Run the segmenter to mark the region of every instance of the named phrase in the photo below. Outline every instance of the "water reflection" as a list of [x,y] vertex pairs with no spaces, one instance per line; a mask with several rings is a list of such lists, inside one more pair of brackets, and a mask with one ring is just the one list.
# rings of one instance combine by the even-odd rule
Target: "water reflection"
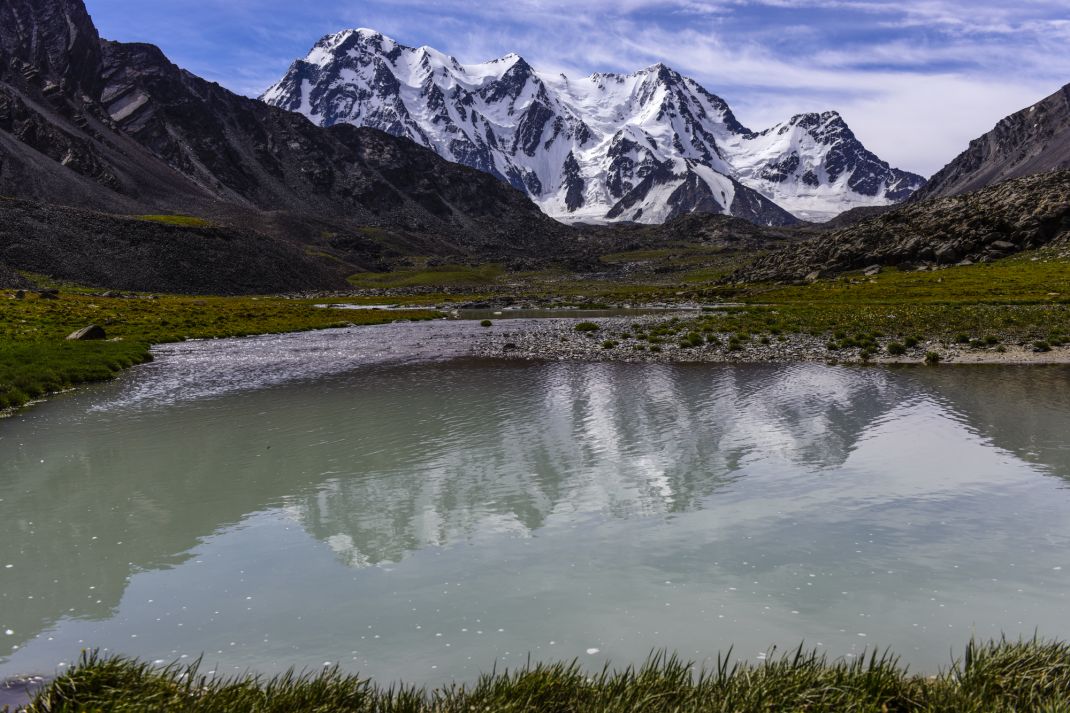
[[[932,556],[930,574],[962,553],[946,550],[950,519],[971,517],[997,484],[1013,494],[1024,482],[1020,460],[1062,477],[1070,476],[1070,411],[1063,400],[1070,373],[1066,368],[887,370],[813,366],[746,367],[487,363],[467,360],[377,367],[255,390],[226,389],[209,398],[154,400],[163,391],[153,378],[173,379],[166,362],[156,371],[143,372],[128,384],[60,400],[0,425],[0,448],[6,454],[0,475],[0,634],[0,645],[46,647],[39,636],[70,620],[121,621],[125,591],[141,573],[180,571],[218,546],[266,514],[296,524],[348,570],[399,565],[417,553],[466,543],[477,552],[545,534],[520,566],[557,582],[564,532],[626,520],[637,538],[649,522],[669,522],[667,534],[632,543],[653,557],[723,559],[758,546],[739,532],[762,532],[766,543],[782,542],[785,560],[765,549],[724,572],[743,578],[778,572],[792,560],[828,574],[830,594],[848,587],[836,578],[861,576],[842,564],[843,552],[865,539],[892,544],[921,561]],[[292,534],[280,534],[279,562],[307,556]],[[197,588],[203,584],[185,573],[172,586]],[[991,454],[1014,468],[994,469]],[[708,542],[698,552],[685,543]]]

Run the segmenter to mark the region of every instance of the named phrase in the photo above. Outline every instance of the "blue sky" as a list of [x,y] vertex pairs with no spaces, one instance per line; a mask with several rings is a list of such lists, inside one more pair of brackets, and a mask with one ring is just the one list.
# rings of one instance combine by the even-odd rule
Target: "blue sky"
[[661,61],[694,78],[727,100],[744,123],[757,130],[802,112],[837,108],[868,147],[894,165],[929,176],[1002,117],[1037,101],[1070,81],[1070,0],[593,0],[586,2],[563,0],[305,0],[85,0],[104,38],[158,44],[177,64],[239,92],[255,96],[283,74],[293,59],[304,55],[322,35],[346,28],[371,27],[411,46],[429,45],[471,63],[517,51],[538,69],[582,76],[595,71],[631,71]]

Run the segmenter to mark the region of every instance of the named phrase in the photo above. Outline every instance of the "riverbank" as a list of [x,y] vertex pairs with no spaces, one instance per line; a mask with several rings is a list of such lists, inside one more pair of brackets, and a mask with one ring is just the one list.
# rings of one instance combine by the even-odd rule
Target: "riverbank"
[[[53,294],[0,292],[0,414],[9,413],[32,401],[80,384],[110,379],[124,369],[151,360],[151,345],[178,341],[294,332],[338,327],[381,324],[400,320],[426,320],[438,315],[430,309],[395,312],[384,310],[337,311],[316,307],[316,300],[279,297],[198,297],[166,295],[99,293],[64,288]],[[66,336],[91,324],[104,329],[105,339],[93,341],[69,341]]]
[[[587,333],[573,333],[574,323],[553,320],[522,330],[503,319],[473,346],[479,355],[523,359],[661,362],[685,362],[990,363],[1048,364],[1070,362],[1070,263],[1065,255],[1047,250],[986,264],[910,273],[886,269],[875,275],[847,275],[806,285],[724,285],[702,272],[675,276],[684,282],[600,281],[595,275],[501,275],[461,288],[432,282],[437,273],[424,274],[415,287],[283,297],[200,297],[99,292],[61,284],[58,296],[0,291],[0,409],[10,411],[40,397],[86,382],[109,379],[123,369],[151,359],[150,345],[192,339],[242,336],[433,318],[464,304],[496,312],[523,305],[535,309],[592,309],[719,304],[702,312],[603,320]],[[108,340],[97,342],[67,342],[65,336],[92,323],[104,327]],[[412,310],[324,309],[323,304],[373,305],[385,303],[403,305]]]
[[466,711],[528,711],[673,712],[742,713],[776,710],[995,713],[1015,711],[1063,711],[1070,696],[1070,644],[1036,641],[969,643],[964,656],[936,675],[910,673],[891,652],[873,652],[850,662],[799,649],[756,665],[719,659],[715,669],[700,671],[676,656],[655,655],[642,667],[586,672],[577,663],[535,664],[521,670],[488,673],[472,686],[449,686],[432,690],[399,684],[384,687],[327,665],[323,673],[304,675],[287,674],[267,681],[250,675],[223,679],[206,676],[195,666],[157,668],[133,660],[85,654],[79,664],[44,688],[23,710],[32,713],[85,710],[163,711],[168,710],[238,713],[308,710],[336,712],[397,711],[448,713]]
[[821,333],[789,332],[767,327],[758,333],[725,330],[717,319],[680,313],[670,317],[607,318],[580,322],[564,319],[518,322],[502,321],[493,324],[475,349],[481,357],[532,360],[649,363],[786,363],[801,362],[877,364],[1070,364],[1070,348],[1056,338],[1055,344],[1017,343],[1010,336],[962,337],[960,341],[936,338],[923,338],[868,332],[849,334],[841,330]]

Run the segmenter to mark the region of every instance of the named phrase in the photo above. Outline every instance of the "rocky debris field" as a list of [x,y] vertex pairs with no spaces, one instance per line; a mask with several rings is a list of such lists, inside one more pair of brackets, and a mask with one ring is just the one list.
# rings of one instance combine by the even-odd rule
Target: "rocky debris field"
[[987,262],[1022,251],[1070,240],[1070,170],[1040,174],[1002,183],[974,193],[906,205],[876,217],[773,252],[736,271],[727,280],[734,282],[778,281],[783,282],[811,280],[847,271],[882,266],[926,268]]
[[[505,320],[493,321],[474,348],[474,354],[483,357],[531,360],[651,363],[786,363],[803,362],[877,364],[990,363],[1070,363],[1070,347],[1064,345],[1006,344],[993,345],[947,343],[936,340],[920,340],[897,354],[889,353],[889,345],[898,343],[893,339],[880,339],[871,355],[865,346],[829,348],[829,338],[804,334],[784,334],[773,337],[754,335],[744,339],[732,333],[701,333],[688,331],[686,321],[673,336],[652,336],[669,322],[666,315],[606,318],[585,322],[577,319]],[[679,313],[676,318],[685,320],[694,313]]]

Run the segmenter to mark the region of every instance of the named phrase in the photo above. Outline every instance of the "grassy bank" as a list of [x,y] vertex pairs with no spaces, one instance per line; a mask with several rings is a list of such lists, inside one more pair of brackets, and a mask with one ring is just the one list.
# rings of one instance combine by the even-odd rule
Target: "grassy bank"
[[[193,339],[242,336],[390,322],[399,319],[426,319],[435,315],[430,311],[396,312],[360,310],[342,312],[317,308],[314,301],[250,297],[232,298],[164,296],[157,298],[108,298],[63,289],[58,299],[43,299],[32,293],[20,301],[0,292],[0,408],[17,407],[46,394],[87,382],[109,379],[122,369],[149,360],[151,344]],[[65,336],[91,323],[104,327],[109,340],[100,342],[67,342]]]
[[1028,711],[1058,713],[1070,711],[1070,645],[1029,641],[970,644],[964,657],[933,677],[912,674],[890,654],[874,654],[848,663],[801,650],[757,665],[724,662],[703,672],[673,657],[655,656],[642,667],[587,673],[575,663],[535,665],[524,670],[486,675],[475,684],[428,690],[400,685],[384,688],[369,681],[331,670],[312,676],[286,675],[269,680],[252,677],[217,679],[201,675],[196,666],[159,669],[128,659],[84,655],[81,662],[39,694],[27,709],[33,713],[58,713],[62,711],[187,711],[233,713],[280,711],[457,713],[470,711],[648,713],[810,711],[1004,713]]
[[[690,335],[737,334],[742,342],[800,334],[813,335],[850,350],[853,343],[901,343],[907,340],[964,344],[996,350],[1002,346],[1070,342],[1070,264],[1065,249],[1034,251],[996,262],[931,271],[899,271],[891,267],[874,276],[850,274],[805,285],[733,285],[716,282],[734,262],[681,271],[675,268],[695,260],[694,251],[661,249],[606,255],[604,262],[649,260],[655,268],[621,280],[599,275],[595,280],[553,273],[499,275],[482,283],[482,299],[493,299],[494,295],[546,304],[553,300],[597,306],[688,301],[704,303],[737,302],[744,306],[710,312],[697,319],[666,323],[662,328],[604,336],[622,344],[625,349],[673,344]],[[449,289],[455,276],[447,271],[442,280],[433,270],[395,273],[392,285],[411,282],[425,288]]]

